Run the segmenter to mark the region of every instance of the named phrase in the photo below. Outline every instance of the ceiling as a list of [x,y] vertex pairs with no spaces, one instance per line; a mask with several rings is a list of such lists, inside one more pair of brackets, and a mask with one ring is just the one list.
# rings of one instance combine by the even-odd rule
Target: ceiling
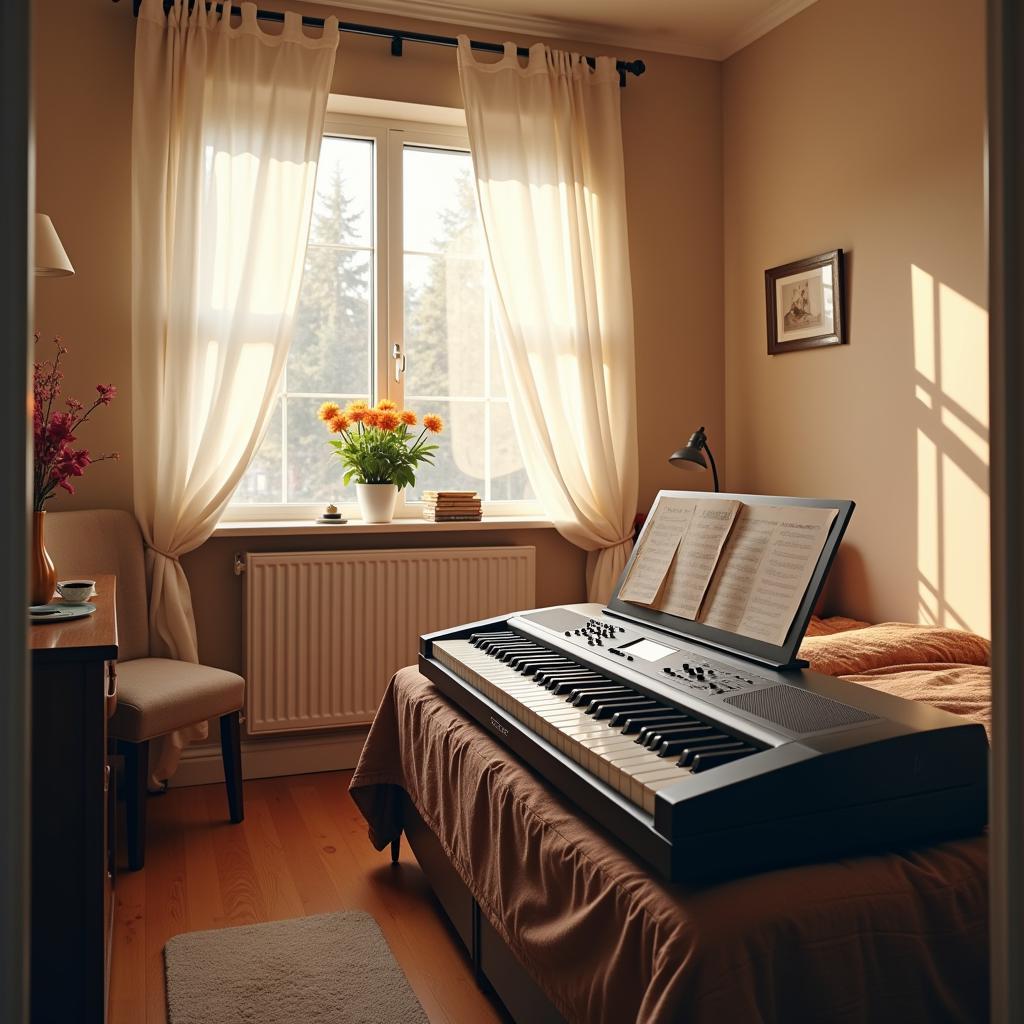
[[540,36],[574,39],[719,60],[723,60],[811,4],[816,0],[471,0],[467,4],[437,0],[325,0],[335,6]]

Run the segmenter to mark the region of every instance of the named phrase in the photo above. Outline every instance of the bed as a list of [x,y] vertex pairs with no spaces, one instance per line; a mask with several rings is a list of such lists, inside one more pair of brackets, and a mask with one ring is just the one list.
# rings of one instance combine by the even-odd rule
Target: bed
[[[349,789],[368,822],[371,842],[380,850],[405,832],[482,977],[492,983],[517,1021],[627,1022],[980,1021],[988,1020],[987,865],[985,837],[949,841],[932,847],[788,868],[708,886],[688,888],[664,882],[443,697],[414,667],[397,672],[380,706]],[[835,618],[813,619],[801,652],[815,670],[939,707],[989,725],[989,642],[961,631],[904,624],[873,625]]]

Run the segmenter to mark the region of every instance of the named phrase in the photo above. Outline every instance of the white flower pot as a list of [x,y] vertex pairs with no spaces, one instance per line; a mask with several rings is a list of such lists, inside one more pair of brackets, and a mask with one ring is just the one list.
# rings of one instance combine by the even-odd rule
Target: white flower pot
[[362,519],[365,523],[390,523],[393,517],[398,491],[396,484],[365,484],[357,483],[356,488]]

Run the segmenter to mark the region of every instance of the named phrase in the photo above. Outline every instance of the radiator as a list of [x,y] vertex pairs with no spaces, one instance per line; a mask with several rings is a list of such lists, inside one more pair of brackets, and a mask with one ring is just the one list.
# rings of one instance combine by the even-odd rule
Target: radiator
[[316,730],[370,722],[391,676],[398,668],[416,662],[420,634],[535,606],[535,548],[509,547],[451,548],[247,554],[245,575],[246,697],[247,730],[251,735]]

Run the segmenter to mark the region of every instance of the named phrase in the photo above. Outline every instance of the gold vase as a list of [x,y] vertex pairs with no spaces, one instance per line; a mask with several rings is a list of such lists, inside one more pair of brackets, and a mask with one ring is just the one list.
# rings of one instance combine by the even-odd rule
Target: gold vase
[[32,542],[30,550],[30,603],[35,606],[50,603],[54,593],[57,575],[54,565],[45,547],[44,532],[46,511],[37,511],[33,513],[32,532]]

